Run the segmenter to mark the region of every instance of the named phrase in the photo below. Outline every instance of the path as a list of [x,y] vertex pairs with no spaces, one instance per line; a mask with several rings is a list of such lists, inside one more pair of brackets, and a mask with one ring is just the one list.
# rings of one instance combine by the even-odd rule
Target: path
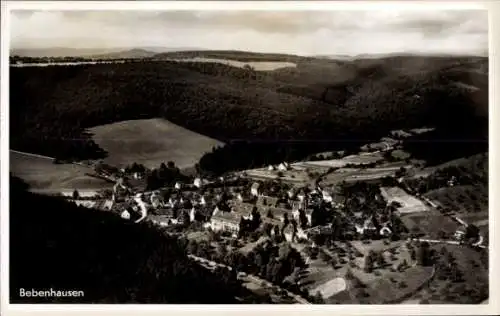
[[[24,152],[19,151],[10,149],[10,152],[26,156],[37,158],[45,159],[53,161],[56,159],[53,157],[52,157],[36,154]],[[89,167],[89,166],[83,163],[77,162],[73,162],[70,164],[81,165],[79,166]]]
[[[291,297],[301,304],[311,304],[310,302],[296,294],[293,293],[257,276],[249,274],[245,274],[245,276],[238,276],[239,280],[247,281],[251,281],[257,284],[264,284],[269,287],[277,287],[278,289],[287,293],[287,295]],[[224,264],[218,263],[214,261],[204,258],[189,254],[188,257],[194,260],[202,265],[208,269],[212,269],[216,267],[227,269],[231,271],[233,268]]]

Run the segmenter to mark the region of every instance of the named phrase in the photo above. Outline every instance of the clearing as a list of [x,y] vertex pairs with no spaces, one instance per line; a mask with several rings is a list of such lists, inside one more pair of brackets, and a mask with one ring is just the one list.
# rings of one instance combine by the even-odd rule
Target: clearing
[[90,191],[100,189],[109,188],[113,185],[105,181],[86,175],[86,173],[93,173],[93,169],[81,165],[69,164],[54,164],[52,159],[39,157],[11,151],[10,154],[10,171],[13,175],[22,179],[29,184],[32,190],[43,193],[60,193],[63,191],[70,191],[77,189],[82,192],[86,190]]
[[132,120],[103,125],[88,129],[93,134],[93,138],[98,145],[109,153],[108,157],[104,159],[104,162],[119,167],[125,166],[135,162],[141,164],[149,168],[157,168],[163,162],[174,161],[178,167],[182,169],[194,166],[205,153],[211,151],[213,147],[222,143],[216,140],[196,133],[174,124],[166,120],[158,118],[154,119]]
[[294,63],[290,62],[262,61],[242,62],[237,60],[210,58],[196,57],[194,58],[172,59],[172,61],[183,62],[198,62],[219,63],[228,65],[233,67],[242,68],[246,66],[250,66],[257,71],[271,71],[276,70],[282,68],[295,68],[298,66]]
[[401,219],[410,232],[415,233],[423,233],[425,237],[432,239],[437,239],[450,238],[460,226],[458,223],[449,217],[444,215],[433,209],[432,209],[427,212],[422,212],[402,215]]
[[405,191],[398,187],[381,187],[380,190],[382,195],[389,203],[396,202],[401,204],[402,206],[397,209],[401,214],[408,213],[412,213],[428,211],[429,209],[421,200],[409,194]]

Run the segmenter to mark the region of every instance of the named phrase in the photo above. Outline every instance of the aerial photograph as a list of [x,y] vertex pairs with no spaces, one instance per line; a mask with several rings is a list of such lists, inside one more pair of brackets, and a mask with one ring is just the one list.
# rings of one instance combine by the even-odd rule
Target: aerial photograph
[[12,10],[9,16],[9,271],[9,302],[18,304],[489,304],[488,122],[488,12],[483,10],[274,10],[119,10]]

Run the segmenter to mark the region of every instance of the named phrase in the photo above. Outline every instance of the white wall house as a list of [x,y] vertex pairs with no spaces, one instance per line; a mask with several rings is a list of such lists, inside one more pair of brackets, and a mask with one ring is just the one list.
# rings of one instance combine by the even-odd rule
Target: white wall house
[[251,195],[254,196],[259,196],[259,190],[260,184],[258,183],[254,183],[251,188]]
[[203,184],[203,182],[201,178],[195,178],[193,183],[197,188],[201,188]]

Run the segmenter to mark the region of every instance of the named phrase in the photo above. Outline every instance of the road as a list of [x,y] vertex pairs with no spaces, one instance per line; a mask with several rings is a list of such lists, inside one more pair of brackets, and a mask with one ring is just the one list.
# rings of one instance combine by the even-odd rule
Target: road
[[[416,241],[432,243],[443,243],[453,245],[464,245],[460,243],[460,242],[452,240],[444,240],[426,239],[414,238],[410,240]],[[483,245],[478,244],[480,245],[476,245],[475,247],[478,247],[484,249],[487,247]]]
[[[26,156],[43,159],[54,161],[55,159],[56,158],[37,154],[36,154],[24,152],[19,151],[10,149],[10,152]],[[77,165],[83,166],[85,167],[89,167],[88,165],[78,162],[72,162],[72,164]]]
[[[296,301],[301,304],[311,304],[310,302],[300,296],[278,286],[268,281],[251,274],[245,274],[245,276],[238,276],[238,279],[244,281],[250,281],[259,285],[264,284],[269,287],[276,287],[280,290],[286,292],[288,296],[292,297]],[[225,269],[232,270],[233,268],[229,266],[204,258],[189,254],[188,257],[194,260],[202,265],[208,269],[213,269],[216,267],[224,268]]]

